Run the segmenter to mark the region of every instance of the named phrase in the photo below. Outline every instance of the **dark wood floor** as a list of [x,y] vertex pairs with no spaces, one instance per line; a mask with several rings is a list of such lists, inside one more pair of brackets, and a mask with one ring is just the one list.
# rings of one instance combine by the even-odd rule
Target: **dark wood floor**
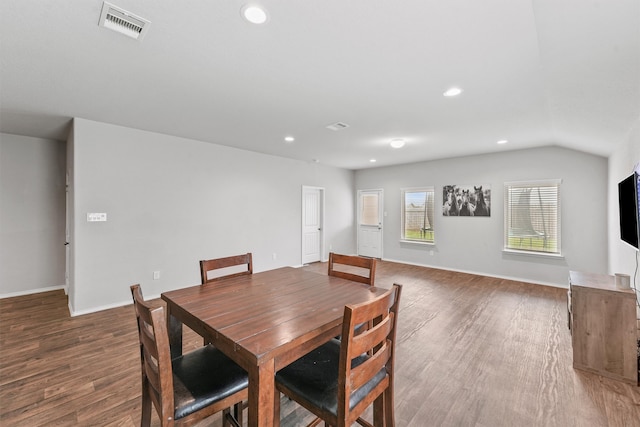
[[[386,262],[380,262],[377,271],[376,285],[389,288],[394,281],[404,284],[399,319],[396,374],[396,426],[640,426],[640,388],[572,369],[570,334],[566,326],[565,290],[543,286]],[[140,413],[140,391],[139,354],[133,308],[129,306],[71,318],[68,313],[66,297],[62,290],[0,300],[0,426],[138,426]],[[292,402],[283,399],[282,422],[283,427],[299,426],[310,417]],[[188,330],[185,334],[186,348],[194,348],[201,344],[201,338]],[[324,273],[327,264],[314,264],[303,268]],[[199,427],[220,425],[220,419],[214,418],[201,423]],[[154,412],[152,425],[160,425]]]

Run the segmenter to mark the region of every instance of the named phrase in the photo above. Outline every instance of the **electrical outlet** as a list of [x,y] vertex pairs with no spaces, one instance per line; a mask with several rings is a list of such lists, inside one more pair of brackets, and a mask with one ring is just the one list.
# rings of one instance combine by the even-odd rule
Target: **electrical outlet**
[[272,254],[273,260],[275,260],[277,259],[277,254],[275,252]]
[[153,274],[153,280],[159,280],[160,278],[160,271],[154,271]]

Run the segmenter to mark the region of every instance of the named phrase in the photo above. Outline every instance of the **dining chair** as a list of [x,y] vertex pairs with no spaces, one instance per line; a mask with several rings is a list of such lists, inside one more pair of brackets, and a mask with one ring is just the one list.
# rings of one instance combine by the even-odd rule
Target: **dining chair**
[[[341,427],[351,426],[355,422],[361,425],[371,427],[371,423],[361,418],[362,413],[374,402],[373,417],[384,421],[384,427],[394,427],[394,398],[393,391],[396,325],[402,285],[394,284],[392,288],[380,296],[370,301],[354,305],[345,305],[341,341],[334,339],[314,350],[277,372],[275,378],[276,391],[274,412],[276,417],[280,416],[280,393],[284,394],[314,414],[328,426]],[[372,322],[371,328],[355,331],[356,324]],[[318,420],[314,420],[310,425],[316,425]]]
[[[171,360],[165,310],[161,304],[155,306],[144,300],[140,287],[138,284],[130,286],[137,318],[141,355],[142,379],[142,405],[141,426],[151,426],[151,406],[155,407],[162,427],[189,426],[222,410],[222,422],[224,427],[233,426],[238,427],[242,425],[242,401],[248,399],[248,373],[210,344],[175,358]],[[234,406],[234,414],[229,410]]]
[[[216,281],[225,278],[233,277],[253,273],[252,258],[252,253],[249,252],[245,254],[214,259],[204,260],[200,260],[201,279],[201,283],[204,284]],[[247,269],[239,272],[235,271],[229,274],[220,275],[210,278],[209,278],[208,273],[215,270],[228,269],[245,264],[246,263]]]
[[[339,277],[358,282],[374,286],[376,265],[376,259],[358,256],[338,254],[332,252],[329,254],[328,273],[331,276]],[[338,269],[335,268],[336,264],[345,266]],[[364,275],[365,271],[363,270],[368,270],[367,275]]]

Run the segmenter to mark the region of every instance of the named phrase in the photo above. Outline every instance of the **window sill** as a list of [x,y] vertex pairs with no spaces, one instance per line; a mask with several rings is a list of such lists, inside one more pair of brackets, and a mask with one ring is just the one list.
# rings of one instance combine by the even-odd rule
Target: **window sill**
[[407,240],[401,239],[400,242],[401,243],[415,244],[418,245],[435,246],[435,242],[419,241],[411,240]]
[[502,251],[504,254],[515,255],[529,256],[546,258],[563,260],[564,256],[561,254],[552,253],[538,252],[520,250],[510,249],[503,249]]

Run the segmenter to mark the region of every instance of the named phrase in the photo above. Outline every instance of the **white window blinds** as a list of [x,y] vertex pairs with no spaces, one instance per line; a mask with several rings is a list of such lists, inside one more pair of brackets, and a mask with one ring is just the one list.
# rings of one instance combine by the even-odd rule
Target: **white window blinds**
[[374,226],[379,224],[381,222],[379,216],[379,209],[378,207],[379,203],[377,194],[363,194],[361,201],[361,225],[370,225]]
[[505,221],[504,246],[506,250],[511,250],[542,253],[560,254],[560,180],[551,180],[547,181],[505,183]]

